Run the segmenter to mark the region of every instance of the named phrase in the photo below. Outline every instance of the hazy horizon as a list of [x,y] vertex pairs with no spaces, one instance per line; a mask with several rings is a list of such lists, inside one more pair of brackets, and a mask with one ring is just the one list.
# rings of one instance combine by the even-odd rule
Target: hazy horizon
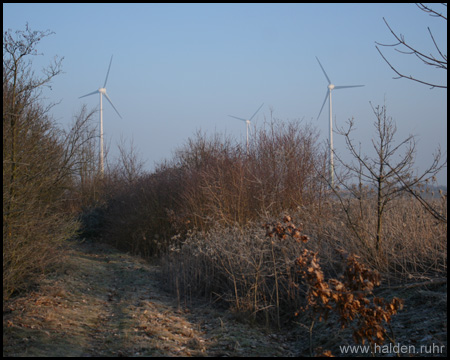
[[[330,79],[336,86],[361,84],[365,87],[333,91],[333,117],[341,128],[349,118],[354,118],[357,130],[353,137],[364,145],[362,151],[371,155],[374,117],[370,103],[387,106],[387,112],[396,122],[398,143],[410,134],[418,135],[416,164],[420,172],[428,167],[438,145],[447,156],[447,91],[403,79],[393,79],[396,75],[376,51],[375,41],[392,45],[395,40],[383,20],[383,16],[396,32],[405,36],[406,40],[425,53],[437,54],[427,29],[431,30],[443,53],[447,51],[447,23],[420,11],[415,4],[74,4],[3,4],[3,30],[24,30],[26,22],[32,30],[52,30],[55,34],[43,39],[37,49],[43,56],[33,57],[33,67],[37,73],[57,55],[64,57],[63,74],[55,78],[50,89],[43,91],[47,100],[60,103],[51,110],[57,122],[67,127],[84,103],[92,110],[99,107],[98,96],[80,97],[103,86],[110,59],[114,55],[107,85],[107,92],[123,119],[119,118],[108,102],[104,98],[104,122],[105,142],[111,144],[111,158],[117,155],[116,145],[122,137],[133,141],[146,163],[146,170],[151,171],[155,164],[172,157],[173,152],[199,129],[210,134],[214,132],[230,134],[245,144],[246,124],[229,116],[246,117],[252,115],[260,104],[265,103],[252,122],[258,126],[271,116],[283,120],[302,119],[315,125],[320,131],[320,142],[328,141],[328,103],[323,109],[320,118],[316,119],[323,102],[328,84],[316,60],[317,56]],[[446,84],[446,73],[425,65],[412,55],[399,54],[392,48],[382,48],[383,54],[404,73],[433,82]],[[334,148],[341,154],[346,154],[344,138],[334,134]],[[447,172],[443,170],[437,179],[440,185],[447,186]]]

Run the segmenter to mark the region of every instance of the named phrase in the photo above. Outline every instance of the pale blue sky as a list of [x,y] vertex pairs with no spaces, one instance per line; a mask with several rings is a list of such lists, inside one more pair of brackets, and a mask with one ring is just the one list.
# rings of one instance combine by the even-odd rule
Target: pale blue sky
[[[113,149],[122,136],[133,140],[146,162],[146,169],[151,170],[155,163],[171,157],[174,150],[198,129],[211,133],[215,131],[230,134],[243,141],[245,137],[245,124],[226,115],[230,114],[241,117],[250,116],[263,101],[264,106],[255,118],[255,124],[260,126],[273,108],[275,117],[284,120],[303,118],[317,125],[323,142],[328,138],[328,108],[316,119],[327,89],[327,82],[315,58],[317,55],[334,85],[366,84],[361,88],[333,91],[333,113],[339,126],[353,116],[358,130],[354,138],[363,143],[363,151],[371,153],[370,137],[374,132],[374,117],[369,102],[381,106],[385,98],[389,113],[397,122],[399,141],[411,133],[418,136],[417,164],[420,170],[425,168],[438,144],[447,152],[447,91],[428,87],[405,79],[393,80],[395,75],[376,51],[375,42],[393,43],[393,39],[382,18],[386,18],[393,28],[421,50],[435,53],[427,31],[428,25],[446,55],[447,51],[447,23],[422,12],[413,4],[3,4],[3,29],[24,29],[26,21],[32,30],[53,30],[56,34],[42,40],[39,50],[45,55],[35,59],[36,70],[48,63],[54,55],[64,56],[63,69],[65,73],[56,78],[46,96],[52,101],[63,100],[53,110],[54,117],[65,126],[84,102],[91,108],[98,107],[98,96],[78,98],[103,86],[111,54],[114,58],[106,87],[110,97],[124,119],[119,118],[107,103],[104,107],[104,129],[106,138],[111,144],[111,156],[117,152]],[[384,54],[404,72],[427,80],[446,84],[447,73],[425,66],[411,56],[397,54],[392,48],[385,48]],[[337,152],[344,153],[344,141],[338,136],[334,136]],[[439,177],[440,183],[447,183],[446,173]]]

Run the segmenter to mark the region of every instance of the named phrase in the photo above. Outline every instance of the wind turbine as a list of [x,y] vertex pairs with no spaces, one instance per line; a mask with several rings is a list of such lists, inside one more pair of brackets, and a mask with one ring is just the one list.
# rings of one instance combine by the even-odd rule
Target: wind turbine
[[330,181],[331,187],[334,187],[334,171],[333,148],[333,135],[332,112],[332,90],[342,89],[344,88],[363,87],[364,85],[339,86],[332,84],[322,65],[317,57],[316,58],[328,82],[328,89],[322,106],[317,118],[318,120],[320,116],[327,99],[329,97],[329,134],[330,148],[329,152],[330,170],[329,168],[330,174]]
[[111,56],[111,58],[104,85],[103,87],[95,91],[80,97],[79,98],[87,97],[88,96],[99,93],[100,95],[100,167],[102,176],[103,176],[104,170],[104,160],[103,139],[103,113],[102,96],[104,95],[121,119],[123,119],[122,118],[118,111],[113,104],[106,91],[106,85],[108,78],[109,73],[112,62],[113,56]]
[[258,112],[262,107],[265,104],[263,103],[249,119],[246,119],[230,115],[227,116],[246,122],[247,138],[247,144],[246,142],[247,148],[247,156],[249,152],[249,126],[251,122],[251,121]]

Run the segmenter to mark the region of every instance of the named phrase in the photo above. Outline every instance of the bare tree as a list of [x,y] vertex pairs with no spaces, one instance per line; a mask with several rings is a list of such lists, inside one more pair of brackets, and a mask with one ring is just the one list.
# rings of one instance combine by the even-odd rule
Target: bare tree
[[67,199],[76,182],[74,180],[77,169],[86,161],[83,156],[83,150],[93,136],[89,123],[92,114],[83,109],[71,129],[67,131],[63,131],[57,127],[49,112],[53,105],[45,105],[42,99],[42,88],[50,85],[51,80],[61,72],[61,59],[56,58],[39,76],[34,74],[32,57],[38,54],[36,48],[42,39],[53,33],[49,31],[31,31],[27,24],[24,31],[5,31],[3,35],[3,292],[4,298],[10,296],[12,292],[23,289],[36,274],[45,270],[61,258],[58,249],[66,239],[74,235],[78,227],[73,215],[68,211]]
[[119,173],[121,178],[130,184],[136,181],[139,177],[143,175],[143,171],[145,163],[140,157],[140,155],[134,143],[133,139],[130,140],[128,150],[125,139],[121,137],[118,147],[120,155],[117,161],[116,169]]
[[[396,40],[396,43],[392,44],[383,44],[376,42],[377,45],[387,47],[400,47],[400,50],[396,48],[395,50],[403,54],[411,55],[415,56],[426,65],[447,71],[447,55],[442,52],[443,47],[438,45],[432,32],[429,27],[427,28],[431,38],[431,40],[437,52],[437,55],[427,54],[423,51],[419,50],[408,42],[402,34],[397,34],[388,23],[384,17],[383,18],[384,22]],[[405,78],[427,85],[431,86],[431,88],[447,88],[447,85],[431,83],[431,82],[415,77],[411,75],[406,75],[399,70],[389,62],[383,54],[378,46],[375,46],[382,57],[390,67],[398,76],[397,78]],[[442,11],[433,10],[429,4],[417,4],[418,8],[431,16],[447,21],[446,14],[444,16],[444,10],[446,11],[447,4],[443,3],[441,4],[445,9]]]
[[[348,129],[338,129],[338,133],[344,136],[347,147],[351,155],[356,161],[351,163],[345,162],[338,154],[334,154],[349,177],[337,176],[338,184],[344,188],[344,192],[333,189],[343,205],[352,228],[358,236],[362,240],[354,220],[349,212],[350,201],[345,201],[351,198],[355,198],[361,201],[369,189],[374,191],[376,200],[376,212],[375,247],[378,253],[383,239],[383,219],[389,203],[406,192],[414,191],[417,185],[435,176],[440,170],[446,166],[446,160],[443,160],[439,149],[435,154],[431,165],[420,174],[415,175],[415,165],[414,161],[416,148],[415,136],[410,135],[397,144],[395,137],[397,128],[393,119],[387,115],[386,106],[372,107],[376,119],[374,126],[376,130],[376,136],[372,141],[375,157],[361,154],[360,147],[356,145],[351,137],[354,126],[354,120],[349,120]],[[441,220],[444,215],[440,214]],[[354,184],[356,179],[358,183]]]
[[11,30],[5,31],[3,35],[3,121],[9,121],[10,141],[10,148],[8,152],[10,156],[9,163],[11,169],[10,174],[10,196],[14,199],[14,187],[18,164],[17,157],[18,138],[20,130],[19,119],[30,104],[35,103],[40,94],[40,91],[43,86],[48,86],[53,77],[61,73],[61,67],[62,59],[55,58],[53,63],[43,71],[43,77],[36,77],[31,68],[32,60],[26,61],[27,56],[34,56],[38,55],[36,48],[41,39],[52,34],[49,30],[45,31],[32,31],[27,24],[25,31],[18,30],[13,34]]
[[98,133],[96,120],[92,118],[96,112],[95,110],[88,110],[84,104],[77,113],[73,117],[72,123],[68,129],[60,132],[60,140],[63,145],[64,151],[64,155],[60,172],[60,177],[71,177],[74,183],[70,196],[72,206],[78,210],[91,205],[97,201],[99,195],[98,191],[101,181],[99,175],[98,148]]

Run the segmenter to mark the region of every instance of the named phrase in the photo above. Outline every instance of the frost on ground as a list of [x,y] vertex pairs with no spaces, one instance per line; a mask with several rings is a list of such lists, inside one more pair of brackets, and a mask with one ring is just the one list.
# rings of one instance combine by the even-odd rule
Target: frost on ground
[[[106,245],[75,242],[65,254],[64,265],[59,271],[44,277],[34,291],[12,299],[3,304],[3,356],[224,356],[311,356],[307,318],[300,319],[297,326],[278,333],[240,321],[237,316],[228,311],[203,302],[193,303],[188,306],[179,306],[176,297],[162,290],[159,279],[160,268],[139,258],[122,253]],[[407,354],[401,356],[447,356],[447,289],[446,278],[437,283],[429,281],[419,284],[396,286],[386,286],[378,295],[388,298],[395,296],[405,299],[405,308],[392,321],[389,332],[396,345],[411,345],[418,349],[432,346],[439,347],[440,352]],[[324,350],[330,350],[334,356],[352,356],[371,355],[366,353],[343,353],[342,346],[354,345],[350,329],[341,329],[332,322],[326,323],[316,323],[312,335],[313,353],[317,354]],[[391,351],[376,356],[396,356]]]
[[176,298],[160,289],[158,282],[159,268],[139,258],[121,253],[105,245],[87,243],[75,243],[67,253],[63,269],[44,278],[36,290],[24,296],[16,298],[4,304],[3,329],[3,356],[290,356],[295,355],[295,345],[280,334],[267,333],[260,329],[237,321],[230,312],[218,309],[208,304],[199,304],[188,307],[178,307]]

